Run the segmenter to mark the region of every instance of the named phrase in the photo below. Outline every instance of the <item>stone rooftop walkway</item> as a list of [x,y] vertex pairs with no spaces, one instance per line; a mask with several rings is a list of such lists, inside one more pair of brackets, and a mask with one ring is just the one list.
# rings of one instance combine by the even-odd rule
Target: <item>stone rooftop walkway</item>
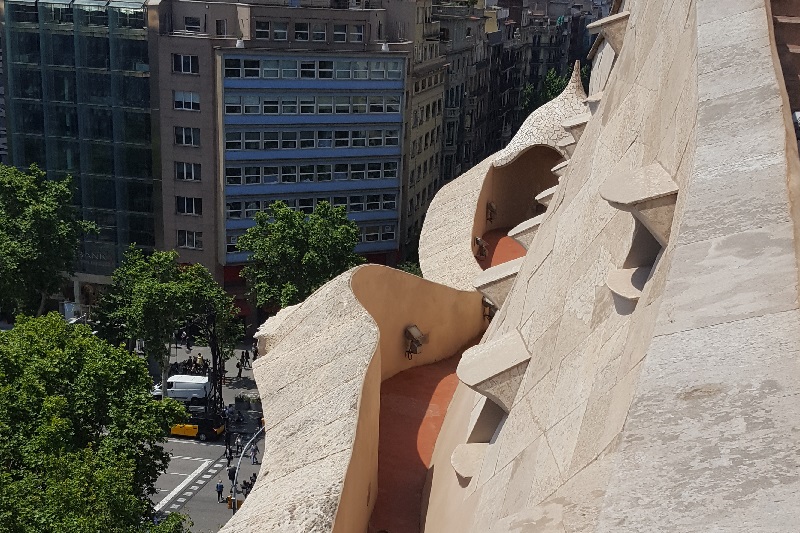
[[439,362],[406,370],[383,382],[381,388],[380,428],[378,480],[378,495],[370,522],[370,531],[386,530],[391,533],[419,533],[424,485],[437,438],[450,402],[455,392],[458,381],[456,370],[461,357],[460,353]]

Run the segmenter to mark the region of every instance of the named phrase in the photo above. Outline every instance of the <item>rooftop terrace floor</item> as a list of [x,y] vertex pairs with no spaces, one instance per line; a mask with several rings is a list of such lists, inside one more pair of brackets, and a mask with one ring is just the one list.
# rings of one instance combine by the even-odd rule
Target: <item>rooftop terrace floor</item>
[[435,444],[446,413],[459,381],[456,372],[462,351],[450,358],[428,365],[413,368],[402,372],[382,383],[381,392],[378,481],[378,494],[370,522],[370,531],[386,530],[391,533],[419,533],[424,487]]
[[483,270],[525,256],[527,251],[519,242],[507,235],[508,231],[512,228],[499,228],[488,231],[481,237],[487,244],[487,256],[483,259],[478,259],[479,264]]

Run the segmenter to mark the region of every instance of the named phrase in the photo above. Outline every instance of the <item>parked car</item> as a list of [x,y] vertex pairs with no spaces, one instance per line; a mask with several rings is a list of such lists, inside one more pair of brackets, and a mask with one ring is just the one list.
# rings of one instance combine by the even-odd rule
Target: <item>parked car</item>
[[217,439],[225,430],[225,423],[221,416],[217,415],[199,415],[194,415],[184,424],[178,424],[171,427],[171,435],[196,438],[202,441]]
[[[168,378],[167,383],[167,397],[188,403],[192,405],[202,404],[206,402],[209,390],[209,380],[207,376],[185,375],[175,375]],[[152,391],[152,395],[159,398],[162,396],[161,385],[157,384]]]

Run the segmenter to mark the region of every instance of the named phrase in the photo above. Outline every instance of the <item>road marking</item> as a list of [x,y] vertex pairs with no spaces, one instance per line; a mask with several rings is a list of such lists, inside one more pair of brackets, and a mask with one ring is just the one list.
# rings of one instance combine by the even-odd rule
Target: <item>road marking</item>
[[208,473],[215,474],[220,470],[216,469],[209,469]]
[[200,479],[199,479],[195,481],[199,484],[203,484],[206,483],[206,480]]
[[181,506],[180,505],[174,504],[170,506],[172,508],[177,509]]
[[199,486],[198,485],[194,485],[190,487],[190,490],[194,491],[199,490]]
[[181,483],[155,506],[155,511],[159,511],[173,498],[184,490],[186,486],[192,483],[196,477],[202,473],[214,460],[207,460],[202,464],[193,472],[187,476],[185,480]]
[[204,474],[202,477],[203,479],[207,479],[206,480],[211,478],[212,476],[209,474]]
[[222,468],[222,463],[218,463],[213,466],[216,468]]

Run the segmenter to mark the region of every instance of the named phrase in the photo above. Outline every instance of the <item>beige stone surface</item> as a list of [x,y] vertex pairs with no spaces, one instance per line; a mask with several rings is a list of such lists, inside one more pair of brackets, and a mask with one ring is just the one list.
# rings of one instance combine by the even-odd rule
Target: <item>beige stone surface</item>
[[479,274],[473,281],[473,286],[488,299],[498,308],[502,306],[513,284],[524,258],[519,258],[489,268]]
[[517,225],[508,232],[508,236],[513,238],[523,246],[526,250],[529,249],[532,242],[541,223],[544,219],[546,215],[542,214],[527,220]]
[[451,463],[456,473],[463,478],[471,478],[479,473],[482,462],[489,445],[488,443],[467,443],[460,444],[456,447],[451,456]]
[[614,14],[587,25],[587,30],[591,33],[596,33],[600,32],[616,53],[619,53],[622,48],[628,25],[628,19],[631,12],[626,11]]

